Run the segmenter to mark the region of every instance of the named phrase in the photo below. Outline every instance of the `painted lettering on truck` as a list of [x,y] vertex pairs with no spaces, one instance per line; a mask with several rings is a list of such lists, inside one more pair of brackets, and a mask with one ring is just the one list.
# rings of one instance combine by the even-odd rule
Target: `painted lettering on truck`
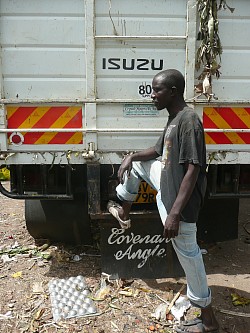
[[126,70],[136,70],[134,69],[141,70],[153,70],[158,71],[163,69],[163,65],[164,65],[163,59],[158,60],[154,59],[146,59],[142,58],[136,59],[129,59],[123,58],[125,59],[117,58],[103,58],[102,61],[102,69],[106,69],[117,70],[121,69]]

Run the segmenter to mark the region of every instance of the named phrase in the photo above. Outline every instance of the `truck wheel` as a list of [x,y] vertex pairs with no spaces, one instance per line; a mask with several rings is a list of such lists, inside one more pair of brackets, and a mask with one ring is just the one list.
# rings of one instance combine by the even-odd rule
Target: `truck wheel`
[[25,200],[25,216],[27,229],[31,236],[36,239],[48,239],[52,241],[62,242],[80,245],[81,244],[88,245],[92,244],[92,237],[90,225],[90,220],[87,209],[87,200],[82,197],[71,201],[65,200],[53,201],[55,200]]

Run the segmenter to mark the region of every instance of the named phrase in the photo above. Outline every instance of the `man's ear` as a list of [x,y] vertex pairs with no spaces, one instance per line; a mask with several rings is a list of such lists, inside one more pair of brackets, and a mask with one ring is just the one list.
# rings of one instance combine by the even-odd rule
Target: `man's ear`
[[177,88],[174,86],[172,86],[171,89],[171,95],[175,96],[176,94],[177,96]]

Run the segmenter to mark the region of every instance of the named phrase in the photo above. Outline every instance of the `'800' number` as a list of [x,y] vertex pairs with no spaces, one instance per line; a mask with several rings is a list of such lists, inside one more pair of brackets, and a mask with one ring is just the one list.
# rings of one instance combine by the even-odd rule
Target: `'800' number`
[[150,84],[145,84],[143,85],[139,85],[138,90],[138,92],[140,96],[145,98],[147,97],[151,97],[152,89],[152,88]]

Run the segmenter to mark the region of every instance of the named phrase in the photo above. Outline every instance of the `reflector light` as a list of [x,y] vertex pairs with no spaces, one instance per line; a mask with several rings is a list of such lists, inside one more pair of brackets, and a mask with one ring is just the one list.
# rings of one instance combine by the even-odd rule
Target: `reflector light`
[[9,137],[11,144],[16,145],[20,145],[24,142],[24,138],[22,134],[18,132],[14,132],[10,135],[10,139]]

